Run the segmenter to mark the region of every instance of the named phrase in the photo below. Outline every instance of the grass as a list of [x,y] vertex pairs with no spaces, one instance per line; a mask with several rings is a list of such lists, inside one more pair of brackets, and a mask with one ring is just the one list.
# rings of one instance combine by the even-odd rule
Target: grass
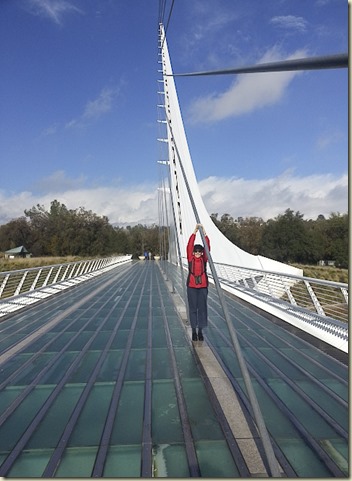
[[294,266],[303,270],[303,276],[308,277],[325,280],[344,283],[348,284],[348,269],[337,268],[330,266],[324,266],[304,265],[294,264]]
[[42,257],[22,258],[18,258],[10,259],[0,258],[0,272],[12,271],[16,270],[27,269],[46,266],[59,264],[73,262],[83,260],[83,257],[73,256],[68,256],[64,257]]

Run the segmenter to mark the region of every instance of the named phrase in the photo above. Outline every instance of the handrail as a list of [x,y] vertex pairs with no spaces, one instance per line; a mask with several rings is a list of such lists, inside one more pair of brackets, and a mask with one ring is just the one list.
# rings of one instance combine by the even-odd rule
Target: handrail
[[268,296],[326,317],[332,318],[337,321],[348,322],[348,284],[344,283],[325,280],[271,271],[264,271],[251,268],[246,268],[224,264],[216,263],[217,273],[222,282],[226,283],[235,287],[243,287],[261,293],[268,295]]
[[[284,273],[264,271],[218,263],[214,263],[217,275],[222,289],[263,311],[271,315],[344,352],[348,352],[349,325],[348,320],[348,285],[343,283],[312,278],[288,275]],[[181,264],[187,272],[188,266],[184,257]],[[214,283],[212,273],[208,272],[209,282]],[[179,281],[175,290],[180,291]]]
[[16,270],[12,271],[0,272],[0,317],[55,293],[106,271],[117,266],[119,264],[131,261],[131,255],[120,255],[104,258],[86,260],[25,269]]

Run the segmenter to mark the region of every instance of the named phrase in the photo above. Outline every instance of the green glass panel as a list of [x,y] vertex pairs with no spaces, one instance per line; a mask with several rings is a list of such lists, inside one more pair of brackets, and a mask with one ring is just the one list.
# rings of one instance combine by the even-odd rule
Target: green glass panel
[[145,348],[145,347],[147,343],[147,336],[148,332],[147,329],[144,329],[138,328],[134,330],[134,333],[132,343],[132,348],[135,349]]
[[[23,353],[27,352],[36,353],[46,344],[53,338],[55,334],[51,333],[46,333],[33,342],[28,344],[22,351]],[[24,337],[26,336],[21,336]]]
[[184,348],[177,348],[174,350],[176,359],[178,372],[181,377],[190,378],[196,378],[200,376],[200,374],[196,364],[194,356],[191,351],[188,347]]
[[152,336],[152,342],[153,348],[165,347],[167,345],[166,340],[165,328],[162,326],[159,328],[153,327]]
[[131,349],[127,366],[125,377],[125,381],[134,380],[145,380],[145,373],[146,349],[138,349],[140,350]]
[[110,347],[112,349],[124,349],[126,346],[127,341],[129,334],[130,330],[125,330],[119,329],[114,338]]
[[331,473],[317,455],[309,447],[304,441],[296,439],[285,439],[283,438],[278,440],[279,445],[290,464],[295,471],[298,477],[309,478],[323,478],[332,477]]
[[181,330],[180,327],[180,321],[179,317],[175,314],[173,315],[168,313],[167,320],[168,320],[168,324],[170,329]]
[[[317,364],[308,359],[304,356],[297,354],[297,351],[292,349],[282,349],[282,352],[296,363],[302,367],[316,378],[323,382],[324,379],[335,379],[329,375],[329,372],[324,369],[322,365]],[[339,374],[342,374],[342,379],[346,379],[347,373],[347,367],[341,369],[341,366],[339,366]],[[326,363],[324,361],[323,365]],[[334,369],[331,371],[334,372]]]
[[[77,338],[73,340],[73,341],[69,346],[69,350],[72,351],[81,351],[91,337],[92,336],[92,332],[88,331],[82,331]],[[75,334],[76,333],[71,333],[71,339]]]
[[348,441],[334,440],[322,440],[321,444],[324,449],[330,457],[337,465],[344,474],[348,477],[349,471],[349,446]]
[[190,477],[186,452],[184,445],[174,444],[161,444],[153,446],[153,477],[161,477],[184,478]]
[[168,379],[172,378],[172,372],[170,364],[170,357],[168,348],[156,349],[154,347],[152,357],[152,375],[153,379]]
[[64,332],[59,336],[46,348],[45,347],[45,352],[56,352],[60,351],[63,347],[67,346],[68,342],[72,339],[74,333],[70,332]]
[[170,328],[170,334],[172,339],[172,343],[174,347],[184,347],[186,340],[186,335],[184,330],[180,328],[179,324],[177,328]]
[[120,398],[112,432],[111,440],[111,444],[137,444],[141,443],[143,423],[144,399],[144,382],[127,382],[129,383],[124,383]]
[[66,449],[60,461],[60,463],[54,477],[64,478],[66,477],[71,478],[90,477],[93,469],[97,451],[97,447],[92,447],[88,448],[78,448],[80,449],[72,448]]
[[238,362],[237,357],[235,353],[233,348],[224,347],[220,347],[219,349],[220,355],[226,365],[233,376],[237,379],[242,378],[242,374]]
[[[293,365],[293,364],[284,358],[280,353],[276,351],[272,348],[263,348],[260,350],[268,360],[275,366],[279,367],[280,371],[282,372],[292,380],[299,379],[303,379],[306,377],[304,373]],[[262,359],[258,357],[255,363],[254,367],[256,368],[260,366],[260,365],[264,363]],[[270,377],[278,377],[280,373],[274,373],[276,374]],[[252,364],[252,359],[256,357],[255,353],[251,358],[251,362]],[[247,349],[245,352],[247,353]]]
[[189,419],[194,440],[198,440],[223,439],[223,434],[211,405],[203,383],[200,379],[186,379],[182,381]]
[[152,438],[155,443],[162,443],[183,442],[183,436],[180,419],[175,389],[172,381],[153,381],[152,400]]
[[111,335],[111,331],[100,331],[91,344],[89,348],[91,351],[96,350],[103,350],[106,346]]
[[98,445],[101,437],[106,420],[108,409],[109,407],[114,386],[113,384],[101,384],[93,386],[88,398],[75,426],[69,441],[68,446],[89,446]]
[[349,398],[349,389],[348,385],[342,383],[335,379],[320,379],[320,381],[339,396],[345,401],[348,402]]
[[69,383],[83,383],[88,381],[91,374],[96,364],[101,353],[96,351],[89,351],[85,353],[74,373],[69,377]]
[[60,381],[67,371],[71,365],[78,354],[78,352],[66,352],[60,357],[58,361],[53,364],[50,368],[45,375],[41,380],[41,384],[56,384]]
[[130,329],[133,323],[134,317],[134,313],[130,314],[130,315],[128,314],[124,315],[124,316],[121,322],[120,327],[122,329]]
[[319,439],[332,438],[337,437],[336,433],[318,413],[304,400],[286,384],[280,380],[269,380],[268,382],[272,389],[290,410],[294,415],[304,426],[312,436]]
[[200,469],[201,477],[216,478],[230,478],[239,477],[239,472],[231,453],[225,441],[200,441],[196,443],[196,450]]
[[114,446],[109,449],[104,469],[103,476],[111,478],[124,477],[129,477],[140,478],[141,476],[140,470],[141,462],[141,448],[140,444],[135,446]]
[[40,371],[49,363],[54,354],[52,353],[50,354],[44,354],[40,355],[31,361],[31,363],[21,370],[17,375],[15,379],[13,380],[12,385],[26,385],[30,384],[34,380],[38,373]]
[[[284,437],[288,436],[290,438],[300,437],[299,433],[289,419],[272,400],[270,396],[259,386],[257,382],[252,380],[253,387],[266,425],[271,435],[275,438]],[[239,380],[240,386],[245,393],[246,391],[243,380]]]
[[22,452],[10,470],[7,474],[7,477],[12,478],[24,478],[41,477],[44,471],[49,460],[53,450],[44,449],[46,450],[22,451]]
[[4,381],[8,380],[9,376],[18,369],[30,358],[32,354],[27,353],[29,354],[24,354],[12,357],[7,362],[3,364],[0,370],[0,383],[4,382]]
[[61,392],[31,437],[26,446],[29,449],[37,449],[52,448],[56,447],[74,408],[84,387],[83,386],[66,386]]
[[150,313],[149,315],[149,308],[147,309],[145,309],[145,315],[140,309],[137,320],[136,327],[137,330],[142,329],[147,329],[148,327]]
[[117,379],[120,367],[123,352],[120,350],[115,350],[108,352],[105,360],[100,370],[97,380],[99,382],[113,382]]
[[53,387],[46,386],[44,387],[36,387],[22,402],[7,420],[0,426],[0,451],[6,451],[12,449],[29,425],[52,391]]
[[157,315],[155,312],[155,311],[153,307],[153,330],[156,329],[164,329],[164,319],[162,315]]
[[4,412],[13,401],[20,395],[24,388],[25,387],[20,387],[12,388],[14,387],[10,387],[0,392],[0,413],[4,413]]
[[348,408],[343,406],[337,401],[326,393],[325,393],[315,384],[309,381],[301,381],[297,382],[304,392],[312,399],[325,411],[342,427],[348,432],[349,426],[349,417]]

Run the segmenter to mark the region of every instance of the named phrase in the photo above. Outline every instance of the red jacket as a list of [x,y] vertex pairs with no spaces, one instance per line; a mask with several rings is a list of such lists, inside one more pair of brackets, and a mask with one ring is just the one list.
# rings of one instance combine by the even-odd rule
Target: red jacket
[[[197,258],[193,254],[193,252],[196,235],[191,233],[187,246],[187,257],[190,268],[190,272],[188,276],[187,282],[187,286],[194,288],[203,288],[208,286],[208,280],[206,272],[206,263],[208,259],[205,249],[204,248],[203,255]],[[209,236],[205,236],[206,243],[210,252],[210,241],[208,237]],[[201,283],[196,284],[195,276],[201,276]]]

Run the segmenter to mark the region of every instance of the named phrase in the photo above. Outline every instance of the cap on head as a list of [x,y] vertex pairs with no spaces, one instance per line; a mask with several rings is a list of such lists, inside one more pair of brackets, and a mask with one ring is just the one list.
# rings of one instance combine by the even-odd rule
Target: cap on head
[[197,244],[195,244],[193,250],[193,252],[203,252],[204,250],[204,249],[203,245]]

